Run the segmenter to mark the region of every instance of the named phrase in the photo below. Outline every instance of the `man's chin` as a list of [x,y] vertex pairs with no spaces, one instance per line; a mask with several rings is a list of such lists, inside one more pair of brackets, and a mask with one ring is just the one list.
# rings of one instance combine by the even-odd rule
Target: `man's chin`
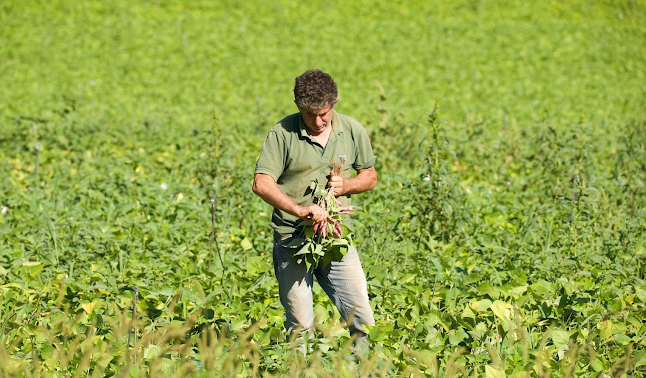
[[309,130],[310,134],[315,135],[321,134],[326,128],[325,127],[321,128],[316,127],[314,128],[309,128]]

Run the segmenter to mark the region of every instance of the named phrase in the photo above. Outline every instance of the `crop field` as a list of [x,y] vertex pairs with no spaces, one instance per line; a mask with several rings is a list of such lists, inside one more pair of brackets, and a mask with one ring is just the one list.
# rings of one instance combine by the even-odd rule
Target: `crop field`
[[[646,2],[639,0],[560,1],[480,0],[344,1],[116,0],[0,1],[0,377],[287,376],[389,377],[646,377]],[[267,131],[280,119],[297,111],[293,101],[294,78],[312,67],[330,73],[339,86],[338,111],[364,123],[377,155],[378,187],[352,199],[362,210],[354,214],[352,223],[377,324],[369,329],[370,350],[355,353],[344,321],[319,286],[314,286],[315,337],[289,343],[272,263],[271,207],[251,192],[254,166]],[[294,349],[299,342],[307,343],[305,356]]]

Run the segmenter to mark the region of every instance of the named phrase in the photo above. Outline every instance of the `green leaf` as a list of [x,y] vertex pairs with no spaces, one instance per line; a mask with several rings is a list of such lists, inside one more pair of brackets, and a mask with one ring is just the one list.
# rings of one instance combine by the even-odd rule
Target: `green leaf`
[[509,293],[512,297],[516,299],[523,295],[527,290],[528,286],[529,285],[522,285],[512,288],[509,292]]
[[635,368],[639,367],[640,366],[646,365],[646,349],[639,351],[635,356],[634,360]]
[[599,372],[603,370],[604,370],[604,366],[602,362],[599,358],[595,358],[592,362],[590,366],[595,372]]
[[631,340],[632,339],[628,336],[624,334],[618,334],[614,335],[614,338],[617,343],[624,346],[629,344]]
[[314,246],[315,245],[311,242],[308,242],[308,243],[304,245],[299,249],[298,249],[296,253],[293,254],[293,256],[308,255],[306,254],[312,253]]
[[23,268],[24,268],[26,273],[32,277],[34,277],[38,276],[44,267],[44,266],[43,262],[39,261],[26,261],[22,263]]
[[162,350],[159,346],[152,344],[148,345],[144,348],[144,359],[149,360],[155,359],[158,355],[159,356]]
[[98,302],[94,301],[90,303],[85,303],[80,306],[84,309],[83,310],[88,314],[86,315],[91,315],[97,303]]
[[301,238],[294,238],[294,239],[290,241],[291,242],[287,244],[287,247],[294,248],[300,247],[305,243],[305,239]]
[[322,267],[325,267],[330,264],[334,257],[331,253],[326,253],[322,258],[320,264],[322,264]]
[[506,375],[503,369],[497,369],[489,365],[485,365],[485,377],[488,378],[506,378]]
[[552,339],[554,345],[559,349],[568,346],[569,342],[569,335],[568,331],[565,330],[560,328],[555,328],[551,331],[550,336]]
[[486,294],[495,299],[499,297],[500,295],[500,291],[492,286],[487,282],[482,283],[478,288],[478,292],[481,294]]
[[492,303],[492,301],[488,299],[485,299],[471,303],[470,307],[474,310],[478,312],[482,312],[487,310],[491,307]]
[[499,300],[495,300],[491,305],[491,309],[495,315],[499,318],[503,320],[508,319],[506,320],[511,319],[513,306],[505,302]]
[[332,245],[335,246],[348,246],[349,244],[348,240],[347,240],[343,238],[335,238],[334,240],[333,238]]
[[415,279],[418,276],[415,274],[407,274],[404,278],[399,281],[399,283],[403,285],[406,284],[407,284]]
[[599,322],[597,325],[598,330],[599,328],[599,335],[602,339],[606,339],[610,337],[613,333],[614,324],[613,323],[610,319]]
[[482,340],[489,330],[488,326],[483,322],[480,322],[475,326],[473,330],[468,332],[474,339],[478,340]]
[[244,238],[241,242],[241,246],[245,252],[246,251],[250,250],[254,247],[253,246],[251,242],[248,238]]
[[442,274],[443,270],[441,265],[438,259],[434,257],[433,257],[429,259],[434,266],[435,268],[436,274],[434,279],[438,282],[442,281],[443,277]]
[[338,251],[335,256],[335,258],[337,261],[341,261],[344,256],[346,255],[349,248],[349,246],[340,246],[338,249]]
[[551,285],[548,281],[541,280],[529,286],[533,292],[539,295],[544,297],[549,295],[550,294],[552,290]]

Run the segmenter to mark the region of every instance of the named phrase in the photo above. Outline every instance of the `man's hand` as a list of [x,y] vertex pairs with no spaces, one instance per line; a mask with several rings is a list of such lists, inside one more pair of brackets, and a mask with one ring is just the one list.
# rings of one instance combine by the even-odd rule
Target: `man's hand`
[[254,177],[253,191],[269,204],[286,212],[307,221],[319,222],[328,218],[328,214],[326,210],[317,205],[301,206],[296,203],[282,192],[272,177],[268,175],[256,173]]
[[330,180],[328,183],[328,187],[333,188],[335,196],[339,196],[345,193],[344,190],[344,179],[342,176],[338,175],[333,175],[333,171],[330,174]]
[[330,180],[327,186],[333,188],[335,196],[344,195],[351,195],[361,193],[373,189],[377,182],[377,174],[374,166],[368,168],[359,170],[355,177],[345,178],[339,175],[334,175],[332,171],[330,174]]
[[319,222],[328,218],[328,214],[326,210],[317,205],[311,205],[304,207],[300,207],[299,212],[297,215],[300,218],[305,220],[315,222],[313,223]]

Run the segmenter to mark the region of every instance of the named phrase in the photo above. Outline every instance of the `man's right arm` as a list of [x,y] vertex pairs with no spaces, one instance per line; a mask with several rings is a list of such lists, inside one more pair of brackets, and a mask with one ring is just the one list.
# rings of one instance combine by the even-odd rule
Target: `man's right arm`
[[305,207],[298,204],[282,192],[272,177],[266,174],[256,173],[254,179],[252,190],[266,202],[275,208],[279,209],[302,219],[317,222],[327,219],[328,213],[318,205],[313,205]]

